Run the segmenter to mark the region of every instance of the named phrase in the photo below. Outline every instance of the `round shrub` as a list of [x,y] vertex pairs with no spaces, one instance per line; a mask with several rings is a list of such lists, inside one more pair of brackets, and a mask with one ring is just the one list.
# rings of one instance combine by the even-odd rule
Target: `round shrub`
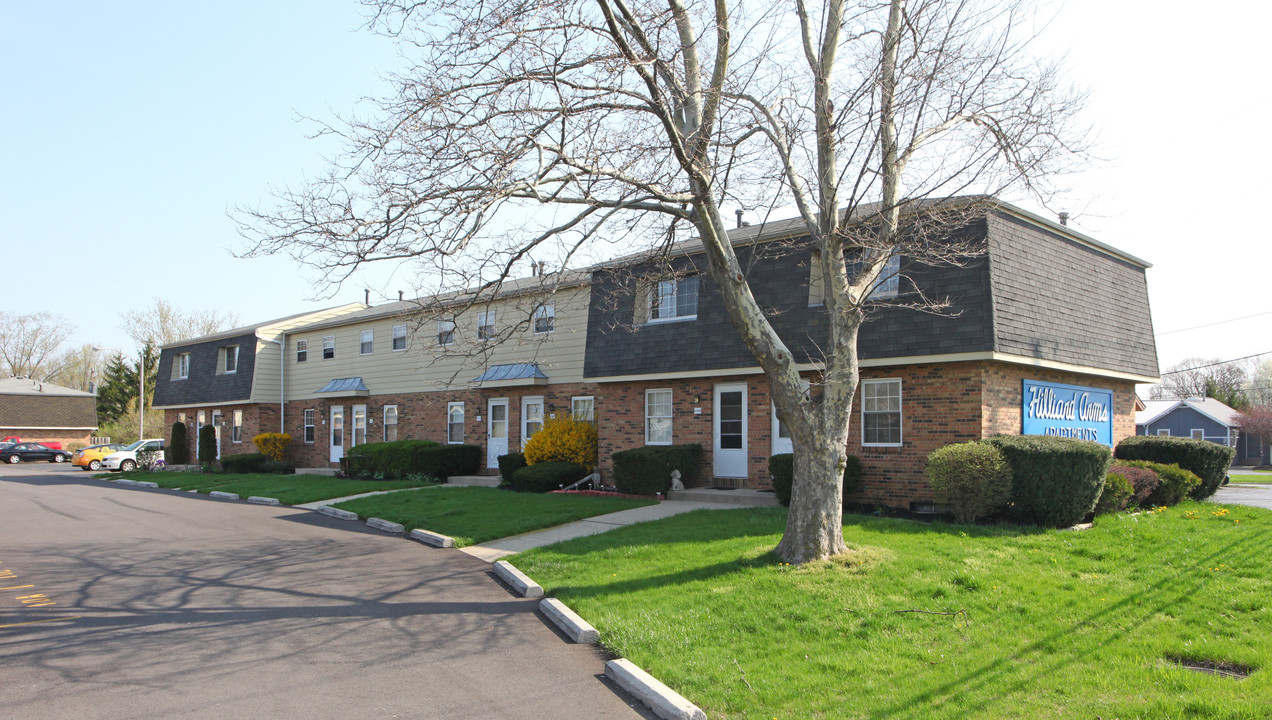
[[1178,504],[1202,484],[1201,479],[1195,474],[1177,465],[1137,460],[1119,461],[1119,465],[1123,465],[1150,470],[1159,476],[1159,483],[1142,504],[1147,507],[1170,506]]
[[560,489],[583,479],[588,473],[586,468],[578,463],[558,461],[538,463],[521,468],[512,474],[512,488],[518,492],[535,492],[542,493]]
[[594,424],[570,418],[549,419],[524,445],[523,451],[527,465],[558,461],[577,463],[584,466],[589,472],[596,467],[598,448],[597,430]]
[[681,481],[687,487],[693,487],[701,474],[703,447],[699,444],[694,443],[672,446],[645,446],[612,453],[614,483],[620,492],[638,495],[651,495],[668,492],[671,485],[671,473],[678,470],[681,474]]
[[1116,473],[1131,483],[1133,494],[1127,504],[1133,506],[1145,506],[1149,498],[1158,487],[1161,479],[1153,469],[1114,462],[1116,463],[1110,469],[1110,473]]
[[512,484],[512,477],[515,472],[527,466],[524,455],[518,452],[512,452],[507,454],[498,456],[497,461],[500,471],[501,478],[503,483],[508,484]]
[[957,522],[968,523],[1003,506],[1010,496],[1012,484],[1011,470],[1001,451],[992,445],[976,442],[945,445],[927,456],[927,472],[929,481],[938,499],[950,506]]
[[284,460],[287,448],[293,440],[289,433],[261,433],[251,439],[256,446],[259,452],[265,455],[271,460],[280,462]]
[[1110,471],[1106,477],[1104,488],[1097,503],[1094,511],[1096,515],[1117,512],[1125,508],[1135,492],[1130,480],[1119,473]]
[[984,440],[1002,451],[1012,471],[1011,514],[1021,522],[1052,527],[1067,527],[1082,521],[1093,510],[1102,490],[1111,458],[1109,447],[1095,442],[1049,436],[999,435]]

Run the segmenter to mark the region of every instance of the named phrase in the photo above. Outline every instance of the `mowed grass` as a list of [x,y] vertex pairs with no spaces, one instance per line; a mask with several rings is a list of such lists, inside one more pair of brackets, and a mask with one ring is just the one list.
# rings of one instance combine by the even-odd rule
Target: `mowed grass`
[[417,528],[448,535],[461,547],[494,539],[546,528],[590,517],[652,504],[655,500],[647,499],[554,494],[519,493],[491,488],[471,487],[440,488],[424,493],[400,493],[350,500],[333,506],[356,513],[363,519],[375,517],[402,524],[409,531]]
[[1244,483],[1247,484],[1272,484],[1272,471],[1266,470],[1252,470],[1247,472],[1230,474],[1230,482],[1236,484]]
[[287,505],[295,505],[370,492],[427,487],[435,484],[405,480],[363,480],[314,475],[236,474],[132,471],[127,473],[113,473],[108,476],[97,475],[109,479],[121,477],[158,483],[160,487],[185,490],[194,490],[204,494],[216,491],[235,493],[245,499],[251,496],[272,497]]
[[[1101,517],[1090,531],[1066,532],[1003,526],[961,526],[849,515],[843,528],[850,552],[832,562],[785,566],[771,554],[785,525],[784,508],[700,511],[529,551],[511,561],[599,629],[603,645],[641,666],[717,718],[1208,718],[1272,718],[1272,511],[1191,502],[1161,512]],[[1182,669],[1181,660],[1252,669],[1250,677],[1239,679]]]

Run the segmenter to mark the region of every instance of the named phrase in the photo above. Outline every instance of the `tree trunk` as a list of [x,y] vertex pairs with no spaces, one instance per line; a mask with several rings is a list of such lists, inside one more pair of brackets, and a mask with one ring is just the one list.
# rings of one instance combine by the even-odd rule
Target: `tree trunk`
[[784,535],[776,549],[777,555],[784,561],[796,564],[822,559],[844,552],[846,548],[842,531],[842,482],[846,451],[844,437],[827,432],[816,431],[815,435],[823,438],[810,447],[795,446],[791,503]]

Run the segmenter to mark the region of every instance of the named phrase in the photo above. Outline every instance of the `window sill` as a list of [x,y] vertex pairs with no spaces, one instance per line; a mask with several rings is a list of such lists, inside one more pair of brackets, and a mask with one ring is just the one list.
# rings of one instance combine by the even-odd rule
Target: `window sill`
[[667,318],[649,319],[643,324],[646,325],[652,325],[694,321],[698,318],[696,314],[691,316],[683,316]]
[[862,442],[860,447],[887,448],[900,448],[904,447],[904,442],[896,443],[870,443]]

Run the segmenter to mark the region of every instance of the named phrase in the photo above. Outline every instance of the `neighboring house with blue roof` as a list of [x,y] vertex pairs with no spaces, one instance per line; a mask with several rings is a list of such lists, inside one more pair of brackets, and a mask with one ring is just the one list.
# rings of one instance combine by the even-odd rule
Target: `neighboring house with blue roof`
[[1145,409],[1136,413],[1136,435],[1143,435],[1179,437],[1206,440],[1236,449],[1233,465],[1258,464],[1268,464],[1269,448],[1257,438],[1242,432],[1237,423],[1238,411],[1214,398],[1189,398],[1177,400],[1156,400],[1144,401]]

